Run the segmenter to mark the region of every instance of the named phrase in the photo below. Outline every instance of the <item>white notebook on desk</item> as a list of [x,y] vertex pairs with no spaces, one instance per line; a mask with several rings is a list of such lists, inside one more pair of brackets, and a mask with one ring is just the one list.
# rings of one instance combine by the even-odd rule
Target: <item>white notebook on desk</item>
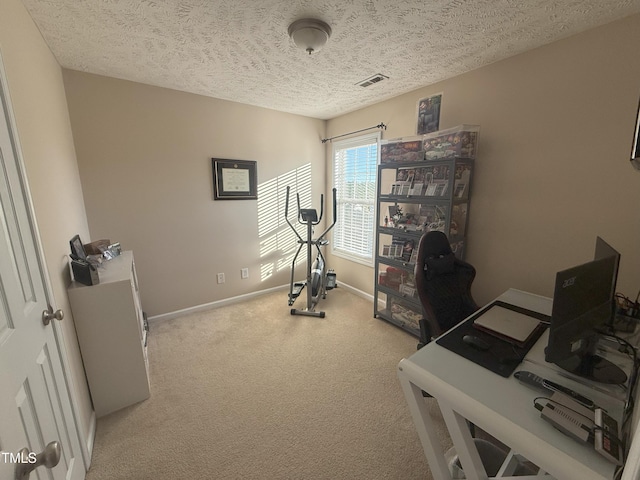
[[508,340],[514,341],[519,344],[524,344],[534,333],[540,324],[540,320],[524,314],[503,307],[498,305],[493,305],[474,321],[474,327],[491,334],[495,334],[501,338]]

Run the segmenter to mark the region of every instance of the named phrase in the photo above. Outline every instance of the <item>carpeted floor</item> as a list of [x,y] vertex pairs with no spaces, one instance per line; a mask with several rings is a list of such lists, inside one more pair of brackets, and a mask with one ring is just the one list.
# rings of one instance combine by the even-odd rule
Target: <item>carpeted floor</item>
[[[245,302],[166,321],[152,322],[149,343],[151,399],[98,420],[92,463],[86,480],[153,479],[428,479],[432,478],[396,374],[398,360],[415,352],[417,339],[374,316],[372,303],[338,287],[320,305],[326,312],[326,319],[290,315],[286,291],[266,294]],[[437,409],[432,399],[425,399],[434,413]],[[450,441],[444,432],[441,437],[446,449]],[[295,305],[302,309],[304,302],[301,297]]]

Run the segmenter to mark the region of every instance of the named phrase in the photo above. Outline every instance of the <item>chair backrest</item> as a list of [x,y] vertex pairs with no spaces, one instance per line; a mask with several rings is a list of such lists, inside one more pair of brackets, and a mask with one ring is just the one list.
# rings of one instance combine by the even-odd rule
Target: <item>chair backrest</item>
[[419,241],[417,260],[415,267],[415,276],[416,288],[427,317],[420,328],[429,327],[428,337],[435,337],[454,326],[477,310],[478,306],[471,295],[471,286],[476,274],[475,267],[455,257],[445,233],[438,231],[432,231],[424,234]]

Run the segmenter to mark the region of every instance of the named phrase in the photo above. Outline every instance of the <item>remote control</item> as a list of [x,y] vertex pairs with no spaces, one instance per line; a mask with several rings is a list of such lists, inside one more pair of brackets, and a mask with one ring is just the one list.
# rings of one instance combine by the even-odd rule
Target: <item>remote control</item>
[[563,393],[582,405],[590,409],[596,408],[594,402],[588,398],[579,394],[576,392],[568,388],[546,379],[527,371],[519,371],[514,373],[514,377],[518,379],[521,383],[526,384],[547,392],[552,392],[557,391]]
[[622,451],[618,437],[618,425],[616,421],[600,408],[595,409],[595,426],[601,428],[596,428],[594,434],[594,449],[610,461],[618,465],[622,465]]

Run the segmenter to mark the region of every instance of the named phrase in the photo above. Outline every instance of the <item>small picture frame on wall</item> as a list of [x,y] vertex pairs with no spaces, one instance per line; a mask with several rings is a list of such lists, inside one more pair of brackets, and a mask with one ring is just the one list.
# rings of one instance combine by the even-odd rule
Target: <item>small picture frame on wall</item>
[[257,199],[257,162],[255,161],[212,158],[212,165],[214,200],[246,199]]
[[442,93],[441,93],[418,100],[417,117],[417,135],[422,135],[428,133],[434,132],[439,130],[440,109],[441,109]]

